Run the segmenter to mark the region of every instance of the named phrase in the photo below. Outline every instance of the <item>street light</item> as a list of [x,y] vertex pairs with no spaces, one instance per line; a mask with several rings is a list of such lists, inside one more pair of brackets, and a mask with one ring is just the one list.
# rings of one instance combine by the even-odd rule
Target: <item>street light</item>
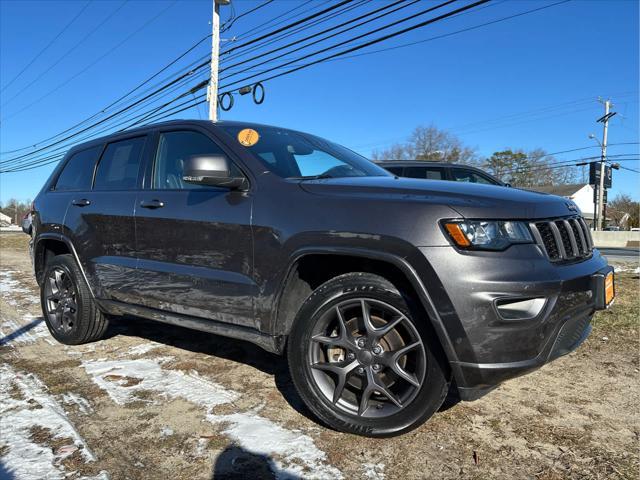
[[589,134],[588,138],[591,139],[595,140],[602,149],[602,144],[595,135],[596,134],[590,133],[592,134]]

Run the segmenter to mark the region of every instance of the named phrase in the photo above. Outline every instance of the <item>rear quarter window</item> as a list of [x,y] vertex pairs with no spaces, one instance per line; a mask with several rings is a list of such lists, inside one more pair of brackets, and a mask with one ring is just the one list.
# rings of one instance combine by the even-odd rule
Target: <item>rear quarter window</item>
[[101,145],[75,153],[66,163],[56,181],[54,188],[55,191],[77,191],[90,190],[93,176],[94,167],[102,149]]
[[143,136],[115,142],[108,144],[97,168],[94,185],[94,190],[131,190],[137,187],[140,170],[140,165],[146,137]]

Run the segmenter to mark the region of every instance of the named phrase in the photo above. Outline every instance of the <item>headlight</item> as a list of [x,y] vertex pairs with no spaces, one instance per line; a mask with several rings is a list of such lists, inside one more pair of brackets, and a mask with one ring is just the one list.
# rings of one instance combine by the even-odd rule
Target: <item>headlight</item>
[[526,223],[515,221],[496,221],[468,220],[460,221],[456,220],[443,222],[444,228],[457,247],[468,249],[493,250],[503,250],[514,244],[533,243],[533,239]]

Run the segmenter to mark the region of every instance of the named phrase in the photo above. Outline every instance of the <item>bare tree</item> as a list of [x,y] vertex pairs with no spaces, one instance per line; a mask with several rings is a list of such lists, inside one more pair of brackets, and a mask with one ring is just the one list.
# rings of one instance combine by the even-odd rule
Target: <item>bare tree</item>
[[503,151],[497,152],[483,162],[483,166],[498,178],[515,186],[529,187],[568,184],[576,182],[576,177],[573,167],[559,167],[555,158],[549,155],[542,149],[535,149],[529,152],[508,149]]
[[373,160],[412,160],[435,161],[472,164],[478,161],[475,149],[463,145],[461,141],[453,134],[430,125],[416,127],[410,136],[407,142],[395,144],[385,150],[373,152],[372,156]]
[[614,220],[615,224],[624,228],[638,227],[640,223],[640,202],[634,201],[628,194],[619,194],[607,205],[607,216]]

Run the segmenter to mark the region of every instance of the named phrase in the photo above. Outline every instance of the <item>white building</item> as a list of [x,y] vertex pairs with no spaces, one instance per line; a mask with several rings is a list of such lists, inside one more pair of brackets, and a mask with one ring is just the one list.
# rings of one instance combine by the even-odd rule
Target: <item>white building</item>
[[594,191],[593,186],[585,184],[567,184],[569,185],[546,186],[537,187],[530,189],[537,191],[565,197],[573,201],[581,211],[584,218],[592,226],[594,215]]
[[0,212],[0,225],[4,226],[8,226],[12,224],[12,218]]

